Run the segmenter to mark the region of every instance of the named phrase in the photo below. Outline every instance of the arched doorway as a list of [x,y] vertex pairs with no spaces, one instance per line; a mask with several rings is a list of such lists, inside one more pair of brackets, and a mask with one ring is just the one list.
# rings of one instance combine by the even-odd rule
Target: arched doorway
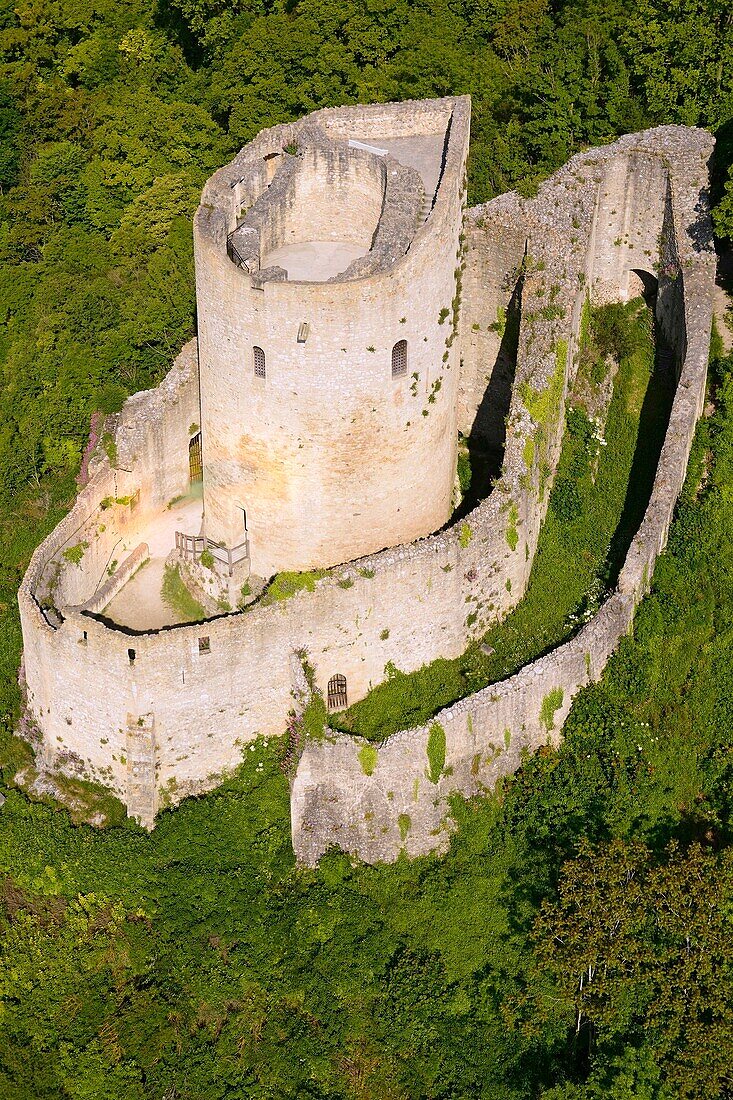
[[189,477],[192,484],[202,481],[203,474],[202,467],[202,455],[201,432],[197,432],[189,441]]
[[340,674],[335,674],[328,682],[327,697],[328,711],[345,709],[348,705],[347,696],[347,684],[346,677]]

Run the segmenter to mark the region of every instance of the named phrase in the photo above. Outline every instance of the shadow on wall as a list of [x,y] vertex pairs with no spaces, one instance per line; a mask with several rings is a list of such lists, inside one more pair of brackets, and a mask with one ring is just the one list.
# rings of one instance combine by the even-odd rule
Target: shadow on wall
[[[654,314],[654,337],[655,349],[653,373],[646,391],[640,415],[638,433],[623,510],[609,549],[607,582],[610,588],[615,586],[634,537],[639,529],[649,503],[668,426],[677,383],[677,375],[674,350],[667,341],[662,327]],[[657,297],[657,280],[646,272],[636,271],[644,284],[644,299],[654,311]]]
[[645,302],[653,311],[656,307],[656,303],[658,288],[658,281],[656,277],[646,270],[633,268],[632,272],[638,279],[641,285],[641,291]]
[[477,411],[467,442],[471,468],[471,480],[469,489],[451,523],[471,512],[489,493],[493,484],[500,476],[504,457],[507,421],[515,378],[519,338],[523,275],[517,281],[507,307],[500,347],[491,374],[490,380]]

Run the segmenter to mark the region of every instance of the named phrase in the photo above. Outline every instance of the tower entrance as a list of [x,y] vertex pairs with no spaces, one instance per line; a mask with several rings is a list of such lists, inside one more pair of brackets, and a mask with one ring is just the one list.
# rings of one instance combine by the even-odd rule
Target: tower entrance
[[203,477],[202,464],[202,455],[201,432],[197,432],[189,441],[189,475],[191,483],[201,482]]

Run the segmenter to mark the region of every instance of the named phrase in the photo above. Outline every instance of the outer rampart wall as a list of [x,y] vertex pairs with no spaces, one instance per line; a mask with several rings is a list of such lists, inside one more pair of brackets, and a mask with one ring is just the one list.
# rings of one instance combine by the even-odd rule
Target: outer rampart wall
[[[292,704],[291,654],[306,647],[316,668],[317,682],[324,692],[330,675],[346,674],[352,701],[382,680],[389,661],[408,672],[439,656],[456,656],[465,647],[466,637],[501,615],[520,597],[530,564],[523,542],[512,547],[506,539],[512,487],[520,493],[525,439],[519,426],[508,441],[506,465],[512,476],[462,523],[444,533],[340,567],[309,592],[280,604],[255,607],[243,614],[227,615],[198,626],[183,626],[141,635],[112,628],[80,612],[67,611],[64,623],[56,629],[45,622],[33,599],[33,581],[41,564],[65,542],[65,527],[39,548],[21,595],[28,656],[29,706],[43,732],[47,764],[77,765],[112,787],[142,821],[151,824],[161,799],[177,799],[213,785],[222,772],[237,765],[243,744],[260,734],[280,734]],[[538,327],[532,339],[520,345],[517,377],[541,391],[556,366],[554,349],[560,334],[570,342],[574,320],[570,311]],[[80,512],[98,521],[92,502],[108,496],[112,472],[104,458],[65,524],[76,529]],[[138,451],[144,465],[140,472],[131,461],[128,489],[145,480],[147,461],[158,462],[164,455],[138,447],[118,447],[121,456]],[[187,443],[190,411],[186,405],[181,418],[185,428],[175,460],[181,463]],[[91,683],[106,685],[103,706],[89,689]],[[209,651],[199,652],[200,637],[209,638]],[[562,406],[557,405],[554,431],[562,421]],[[507,575],[516,581],[508,590]]]
[[[625,162],[627,174],[639,176],[639,164],[632,143],[653,140],[676,148],[675,166],[669,183],[651,167],[663,194],[646,191],[652,223],[664,229],[659,270],[666,334],[682,367],[664,444],[648,507],[631,545],[615,591],[592,620],[573,639],[504,682],[489,687],[443,711],[427,727],[398,733],[379,748],[376,765],[368,776],[359,757],[364,741],[343,735],[330,735],[321,742],[307,742],[292,789],[291,808],[294,847],[299,860],[313,865],[332,844],[371,862],[395,859],[402,850],[413,856],[448,847],[451,825],[448,796],[457,792],[468,797],[493,788],[499,778],[518,769],[523,752],[536,750],[543,742],[556,742],[575,695],[585,684],[598,679],[622,636],[630,630],[636,606],[648,590],[656,558],[664,550],[676,501],[683,485],[694,430],[704,404],[711,321],[715,261],[705,195],[712,139],[704,132],[669,128],[649,134],[632,136],[616,144],[633,148]],[[619,264],[611,274],[603,264],[596,284],[603,299],[619,297],[633,268]],[[445,736],[445,760],[439,775],[432,775],[427,748],[432,732],[433,740]],[[627,194],[618,162],[613,162],[600,188],[614,184]],[[680,313],[673,318],[668,301],[677,301]],[[570,163],[579,168],[584,156]],[[590,235],[598,249],[598,233]]]

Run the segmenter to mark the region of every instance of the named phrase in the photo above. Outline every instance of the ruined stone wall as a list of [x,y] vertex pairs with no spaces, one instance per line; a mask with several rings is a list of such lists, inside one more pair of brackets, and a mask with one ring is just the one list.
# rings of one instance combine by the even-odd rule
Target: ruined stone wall
[[[182,351],[162,385],[128,399],[118,418],[108,418],[106,435],[115,441],[114,466],[101,445],[90,464],[90,481],[79,493],[73,509],[35,551],[18,595],[24,642],[24,662],[29,711],[42,734],[41,759],[44,764],[99,779],[126,799],[125,735],[129,713],[139,717],[128,666],[126,637],[79,613],[83,606],[99,612],[134,569],[146,558],[140,538],[150,519],[167,501],[188,490],[188,432],[198,416],[198,381],[196,341],[191,341]],[[64,555],[64,551],[81,548],[81,559]],[[63,609],[61,623],[55,608]]]
[[[362,739],[329,733],[323,741],[307,743],[292,789],[291,806],[294,847],[299,860],[312,865],[334,844],[370,862],[395,859],[402,850],[414,855],[447,848],[452,825],[448,799],[455,791],[467,797],[492,789],[498,779],[520,766],[522,753],[557,741],[575,695],[583,686],[599,678],[608,659],[632,623],[635,608],[649,588],[656,558],[665,546],[677,498],[683,484],[695,426],[703,410],[711,324],[715,260],[705,198],[712,139],[704,132],[671,127],[625,138],[618,143],[627,175],[640,173],[635,145],[675,150],[674,167],[658,177],[656,164],[650,169],[662,192],[646,190],[650,217],[662,238],[651,266],[672,282],[680,316],[673,317],[669,300],[664,303],[666,333],[681,364],[680,377],[648,507],[630,547],[615,590],[594,618],[571,640],[502,683],[491,686],[439,713],[427,727],[400,732],[378,748],[376,759],[364,757]],[[605,259],[611,254],[600,245],[597,216],[588,240],[602,261],[601,274],[591,279],[603,300],[623,295],[635,260],[609,268]],[[624,194],[631,187],[613,160],[597,181],[602,191],[611,178]],[[571,161],[572,170],[581,174],[589,158],[594,168],[597,150]]]
[[[188,444],[192,428],[198,430],[199,408],[196,340],[187,343],[159,388],[139,393],[128,399],[120,416],[107,418],[102,443],[90,465],[90,482],[80,493],[74,507],[38,550],[26,579],[38,597],[58,607],[86,604],[139,544],[150,518],[175,497],[187,492],[189,485]],[[75,549],[82,554],[78,562],[64,555]],[[112,461],[104,449],[107,444]]]
[[[383,680],[388,662],[408,672],[440,656],[452,657],[517,603],[526,586],[560,444],[565,394],[575,366],[574,348],[585,291],[593,282],[598,196],[607,169],[626,147],[667,141],[687,150],[670,188],[659,198],[659,225],[667,218],[667,250],[677,249],[676,293],[684,287],[684,320],[677,325],[684,367],[656,490],[614,596],[578,638],[509,681],[461,703],[439,718],[446,731],[448,761],[438,783],[422,784],[427,731],[405,731],[381,749],[375,777],[363,775],[356,738],[307,746],[293,790],[294,837],[299,857],[312,862],[330,843],[341,843],[367,858],[394,858],[400,831],[398,803],[407,806],[417,778],[419,794],[407,850],[429,845],[448,790],[472,791],[469,782],[490,785],[498,769],[514,767],[522,746],[532,747],[550,733],[539,719],[547,695],[561,687],[564,701],[550,720],[557,731],[582,677],[598,675],[650,577],[654,557],[664,543],[701,398],[709,327],[709,255],[691,248],[691,229],[680,245],[680,227],[691,221],[704,173],[707,139],[683,129],[635,136],[594,152],[593,178],[581,187],[583,156],[543,187],[536,201],[509,196],[470,213],[459,333],[449,318],[440,329],[441,349],[451,337],[451,354],[496,308],[476,303],[482,285],[501,292],[503,274],[526,249],[515,385],[509,410],[503,473],[492,494],[465,520],[441,533],[337,567],[309,592],[207,622],[139,634],[110,627],[89,614],[66,607],[62,624],[53,626],[38,607],[51,563],[85,523],[103,525],[101,500],[140,489],[139,514],[163,505],[188,481],[188,434],[196,419],[195,350],[188,349],[162,387],[126,405],[117,432],[118,470],[101,458],[74,510],[36,551],[20,593],[30,711],[42,733],[45,761],[102,780],[117,792],[135,816],[150,825],[160,804],[212,787],[222,773],[238,764],[244,744],[258,735],[281,734],[293,701],[293,652],[306,648],[321,691],[335,672],[347,676],[350,703]],[[480,357],[474,352],[473,365],[461,371],[465,424],[474,415]],[[396,810],[382,820],[381,849],[363,819],[379,792]],[[129,512],[122,510],[100,537],[99,562],[104,558],[101,541],[125,534],[132,553],[144,528],[123,530]],[[500,260],[482,261],[481,250],[495,250],[502,222],[516,227]],[[82,604],[99,586],[97,579],[82,591],[68,581],[67,604]],[[441,430],[455,433],[457,381],[451,399]],[[403,774],[403,787],[382,784],[386,762]],[[440,402],[428,403],[428,421],[440,413]],[[308,516],[299,508],[297,518],[302,533]],[[311,398],[325,416],[321,394]]]
[[[459,365],[457,344],[447,345],[455,283],[468,137],[468,108],[464,100],[456,100],[442,183],[431,215],[415,235],[406,254],[393,256],[390,266],[368,277],[317,283],[261,282],[231,262],[224,246],[235,216],[224,209],[227,185],[219,172],[207,187],[195,221],[195,238],[201,374],[206,534],[231,546],[242,541],[245,508],[254,573],[267,577],[281,569],[304,569],[336,563],[420,537],[442,526],[449,517],[455,467],[456,412]],[[392,379],[392,346],[402,338],[408,342],[407,376]],[[267,378],[254,377],[253,346],[265,351]],[[312,194],[326,218],[330,210],[327,192]],[[302,323],[310,326],[305,343],[296,339]],[[232,167],[234,177],[244,170],[241,160]],[[230,196],[236,193],[235,179],[230,180]],[[384,108],[385,118],[401,115]]]
[[342,146],[328,150],[315,145],[305,148],[297,157],[297,170],[292,173],[287,195],[282,203],[267,204],[261,230],[261,245],[265,267],[267,253],[283,245],[303,241],[343,241],[362,247],[366,252],[369,248],[381,214],[385,185],[385,160]]

